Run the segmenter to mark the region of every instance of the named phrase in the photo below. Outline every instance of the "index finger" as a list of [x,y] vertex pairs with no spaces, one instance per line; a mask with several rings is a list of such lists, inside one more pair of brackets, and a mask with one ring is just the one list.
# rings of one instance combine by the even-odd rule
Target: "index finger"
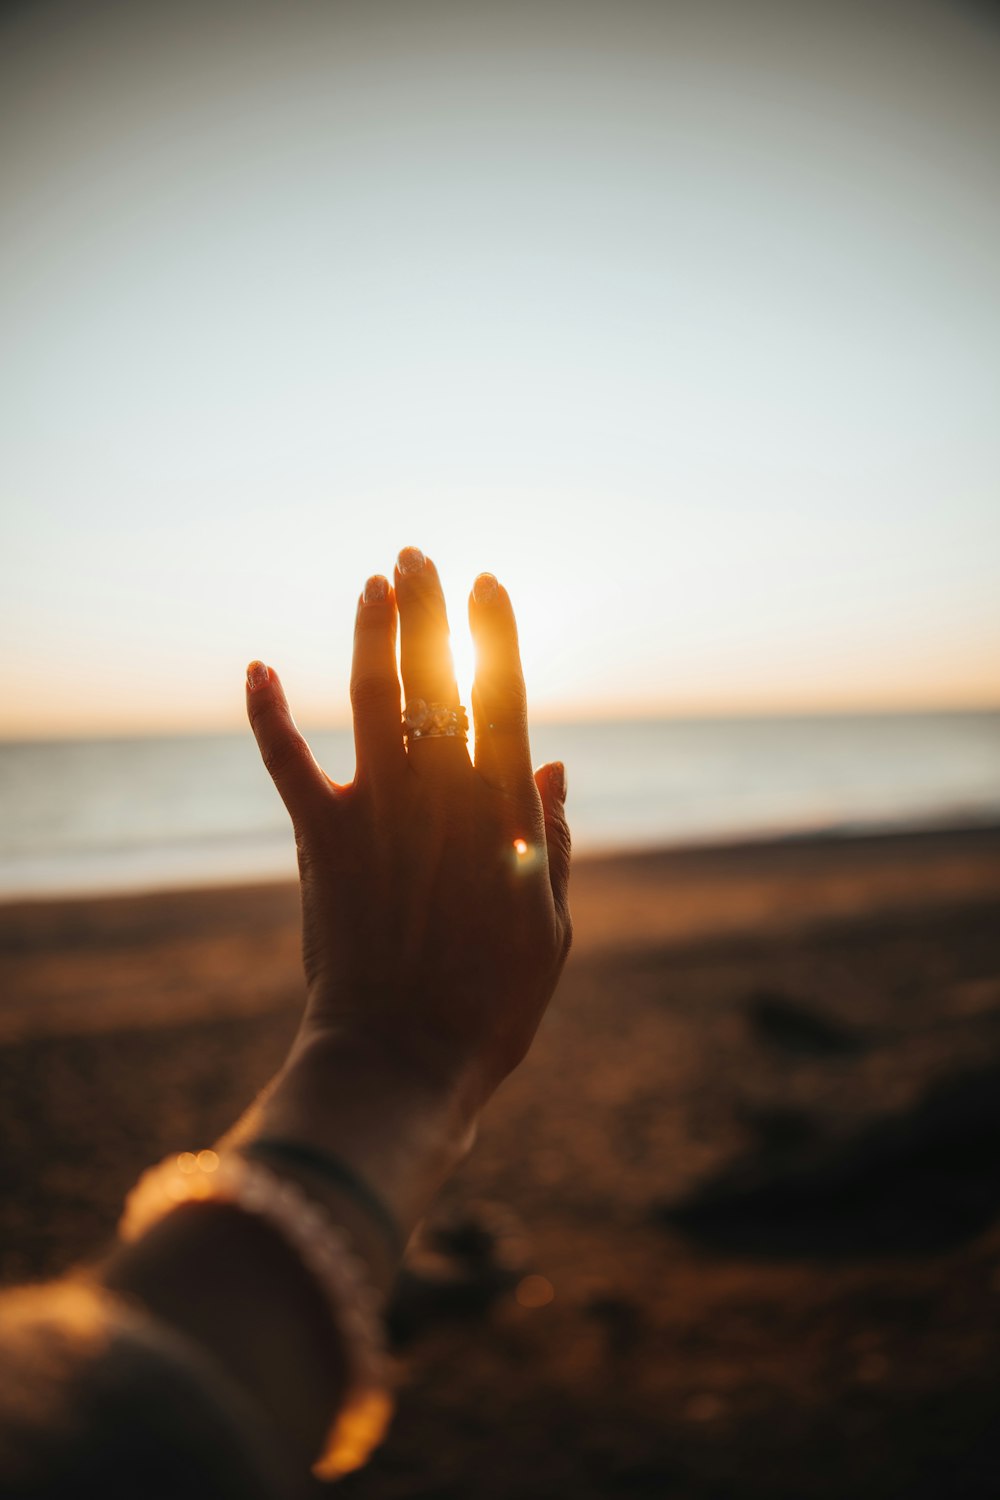
[[490,784],[512,790],[533,782],[527,719],[527,703],[515,617],[507,592],[492,574],[484,573],[477,577],[469,603],[469,619],[476,650],[477,665],[472,697],[476,739],[475,762],[477,769]]

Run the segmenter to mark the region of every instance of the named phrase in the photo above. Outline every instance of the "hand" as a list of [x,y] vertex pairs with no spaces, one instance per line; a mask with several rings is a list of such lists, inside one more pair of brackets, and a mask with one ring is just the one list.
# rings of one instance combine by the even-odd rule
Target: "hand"
[[435,566],[413,547],[400,554],[393,591],[384,577],[371,578],[357,607],[351,689],[358,770],[352,785],[335,785],[320,769],[293,721],[276,673],[256,662],[248,672],[248,713],[262,756],[293,821],[301,879],[308,1002],[301,1033],[304,1042],[323,1035],[462,1094],[473,1114],[526,1052],[558,979],[572,937],[567,896],[570,842],[564,815],[564,768],[555,762],[532,774],[516,627],[508,595],[489,574],[480,576],[469,602],[469,620],[478,655],[472,699],[476,736],[475,765],[460,737],[423,738],[404,746],[395,645],[398,614],[403,684],[408,699],[458,706],[444,599]]

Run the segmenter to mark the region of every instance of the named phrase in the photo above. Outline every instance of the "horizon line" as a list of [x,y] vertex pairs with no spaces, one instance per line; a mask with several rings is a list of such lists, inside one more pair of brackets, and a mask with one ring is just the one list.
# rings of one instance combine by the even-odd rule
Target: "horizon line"
[[[577,710],[543,709],[530,715],[529,726],[578,726],[611,723],[630,724],[676,722],[731,722],[765,720],[949,716],[954,717],[1000,713],[1000,697],[966,702],[904,702],[896,704],[879,704],[864,700],[839,704],[734,706],[646,707],[624,705],[605,711],[582,713]],[[172,726],[165,724],[83,727],[47,730],[10,731],[0,728],[0,747],[20,745],[164,739],[220,738],[250,731],[246,721],[232,721]],[[352,730],[350,714],[339,717],[304,721],[300,726],[304,735]]]

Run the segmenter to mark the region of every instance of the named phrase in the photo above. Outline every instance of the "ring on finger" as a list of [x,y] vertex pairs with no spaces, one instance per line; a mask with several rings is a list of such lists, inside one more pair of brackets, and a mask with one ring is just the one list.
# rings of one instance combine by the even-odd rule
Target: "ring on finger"
[[406,704],[402,718],[403,737],[406,744],[421,739],[445,737],[458,738],[463,742],[467,742],[469,725],[467,711],[463,706],[453,706],[414,698]]

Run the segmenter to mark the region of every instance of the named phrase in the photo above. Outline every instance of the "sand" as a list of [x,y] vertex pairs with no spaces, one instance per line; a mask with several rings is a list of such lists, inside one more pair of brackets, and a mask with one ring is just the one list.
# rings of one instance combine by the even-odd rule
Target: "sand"
[[[585,1497],[994,1497],[1000,1490],[1000,829],[657,852],[579,862],[574,879],[577,949],[532,1055],[492,1103],[473,1156],[443,1195],[411,1255],[393,1311],[401,1405],[390,1440],[368,1470],[341,1485],[341,1496],[449,1500]],[[138,1170],[170,1149],[210,1141],[271,1074],[294,1028],[299,994],[296,891],[284,885],[0,907],[0,1104],[4,1177],[1,1275],[7,1282],[56,1272],[100,1247]]]

